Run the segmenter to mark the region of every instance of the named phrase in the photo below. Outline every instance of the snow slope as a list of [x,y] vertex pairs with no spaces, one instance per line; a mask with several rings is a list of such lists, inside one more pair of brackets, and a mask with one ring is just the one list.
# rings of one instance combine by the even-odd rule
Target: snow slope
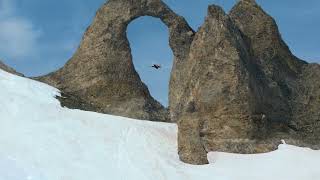
[[179,161],[177,154],[177,126],[172,124],[148,122],[90,112],[61,108],[54,96],[60,94],[57,89],[44,84],[10,74],[0,70],[0,180],[181,180],[271,180],[320,180],[320,171],[318,165],[320,161],[320,151],[315,151],[283,144],[277,151],[265,154],[253,155],[244,155],[213,152],[208,154],[211,164],[203,166],[195,166],[184,164]]

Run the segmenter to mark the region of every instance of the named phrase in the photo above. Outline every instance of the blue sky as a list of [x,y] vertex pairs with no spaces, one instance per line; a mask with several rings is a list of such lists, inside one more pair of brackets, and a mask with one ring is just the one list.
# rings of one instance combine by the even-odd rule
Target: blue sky
[[[0,0],[0,58],[6,63],[21,72],[29,76],[35,76],[45,74],[55,70],[62,66],[72,55],[78,46],[83,33],[92,20],[96,11],[106,0]],[[168,85],[173,56],[168,44],[168,31],[161,21],[157,19],[149,17],[141,17],[130,24],[128,30],[128,35],[132,50],[135,66],[143,81],[147,84],[152,95],[163,104],[167,106]],[[271,0],[267,1],[263,0],[256,1],[270,14],[276,19],[283,37],[295,55],[310,62],[320,62],[320,0],[310,0],[306,1],[298,0]],[[207,6],[210,4],[216,4],[220,5],[228,12],[237,0],[163,0],[176,12],[185,17],[189,24],[196,30],[203,22],[207,12]],[[161,64],[165,67],[159,71],[155,71],[149,67],[153,63],[157,63]]]

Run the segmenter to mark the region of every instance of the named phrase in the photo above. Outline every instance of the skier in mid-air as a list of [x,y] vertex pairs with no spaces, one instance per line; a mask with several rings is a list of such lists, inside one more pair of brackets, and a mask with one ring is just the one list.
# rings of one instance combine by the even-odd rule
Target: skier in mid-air
[[152,65],[154,66],[150,66],[156,69],[160,69],[161,67],[161,65],[155,64]]

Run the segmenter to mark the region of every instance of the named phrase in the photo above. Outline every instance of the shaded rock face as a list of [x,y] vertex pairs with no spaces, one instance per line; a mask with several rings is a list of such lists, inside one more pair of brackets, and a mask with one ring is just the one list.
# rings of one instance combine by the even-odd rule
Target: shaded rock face
[[293,125],[303,140],[308,146],[312,145],[318,147],[320,140],[320,79],[319,81],[320,73],[320,64],[308,64],[302,67],[302,71],[299,75],[292,94],[291,106],[293,107]]
[[[294,56],[289,49],[281,37],[277,26],[273,18],[263,11],[261,7],[254,1],[241,1],[230,11],[230,16],[235,22],[243,34],[243,38],[247,43],[250,49],[252,62],[253,61],[261,72],[263,79],[260,75],[255,79],[262,79],[265,83],[260,91],[259,108],[256,114],[261,113],[265,115],[265,124],[259,135],[266,139],[284,138],[295,139],[291,141],[310,141],[310,145],[314,144],[311,141],[313,135],[304,136],[310,131],[319,135],[319,132],[313,131],[319,128],[319,123],[315,122],[320,118],[316,115],[314,106],[318,105],[320,96],[316,91],[319,80],[316,80],[315,77],[319,71],[317,65],[310,65]],[[305,128],[311,124],[314,128]],[[304,104],[307,100],[309,104]],[[302,89],[309,89],[307,91]],[[314,99],[309,101],[307,99]]]
[[284,42],[281,37],[274,19],[267,14],[253,1],[241,1],[231,10],[230,15],[243,34],[245,40],[250,47],[253,63],[255,63],[262,72],[255,77],[263,81],[266,86],[260,90],[262,95],[260,99],[262,105],[260,110],[256,113],[262,113],[268,116],[268,119],[277,123],[288,123],[292,118],[292,110],[289,104],[289,98],[291,94],[291,85],[294,84],[304,62],[293,56],[289,49]]
[[[208,9],[208,14],[204,23],[196,33],[192,30],[184,19],[173,12],[161,0],[110,0],[99,9],[93,23],[87,30],[78,50],[68,63],[60,70],[38,79],[62,90],[62,97],[58,97],[63,106],[142,119],[177,122],[178,126],[178,148],[180,159],[185,162],[193,164],[204,164],[208,163],[206,155],[208,151],[220,151],[240,153],[260,153],[274,150],[279,144],[281,139],[285,139],[287,143],[315,148],[320,148],[320,89],[320,66],[316,64],[309,64],[294,56],[282,39],[275,21],[253,0],[240,0],[228,15],[220,7],[212,5]],[[171,75],[169,99],[169,109],[165,108],[152,98],[147,88],[141,81],[133,66],[131,52],[128,40],[126,36],[126,30],[129,23],[140,16],[151,16],[159,18],[169,27],[170,37],[169,42],[174,54],[174,64]]]
[[0,60],[0,69],[1,69],[7,72],[20,76],[25,76],[23,74],[19,73],[12,68],[6,65]]
[[[179,82],[184,81],[178,72],[182,68],[182,63],[187,55],[193,38],[194,33],[183,18],[172,11],[160,0],[137,0],[133,1],[125,0],[110,0],[100,8],[97,13],[93,23],[86,31],[79,48],[69,62],[62,69],[38,79],[61,89],[67,97],[62,99],[62,103],[69,107],[125,116],[133,118],[154,120],[161,121],[170,121],[168,110],[155,100],[151,96],[146,86],[141,80],[134,68],[129,43],[127,38],[126,31],[128,24],[135,19],[142,16],[151,16],[159,18],[168,26],[170,34],[170,45],[173,51],[175,57],[174,62],[174,67],[170,84],[170,106],[174,107],[180,95],[181,89]],[[79,101],[70,100],[68,97],[74,97],[71,99],[78,99]]]
[[181,110],[178,114],[179,136],[179,155],[183,161],[194,164],[206,163],[206,151],[220,151],[240,153],[259,153],[266,152],[276,149],[282,138],[291,144],[316,148],[320,148],[319,130],[320,126],[319,105],[320,101],[319,88],[319,65],[307,63],[295,57],[284,42],[281,37],[274,19],[262,10],[254,0],[240,0],[227,16],[221,9],[215,6],[209,7],[208,15],[204,24],[196,34],[190,50],[185,75],[186,73],[190,83],[186,84],[185,98],[181,100]]
[[[250,84],[249,69],[246,67],[249,59],[249,54],[239,31],[228,16],[223,11],[220,7],[214,6],[209,6],[208,15],[203,26],[198,31],[192,44],[191,49],[187,63],[188,67],[187,75],[190,81],[186,86],[186,93],[184,97],[186,97],[182,103],[185,106],[179,118],[179,144],[180,156],[183,161],[192,163],[201,164],[207,162],[200,158],[192,158],[195,156],[206,153],[205,149],[210,145],[216,147],[216,140],[226,139],[245,138],[252,132],[253,128],[249,118],[250,114],[250,104],[248,100],[250,98]],[[188,143],[190,139],[194,139],[192,144]],[[194,129],[199,130],[193,133]],[[197,138],[192,136],[200,136]],[[195,149],[200,146],[202,148]],[[197,142],[196,147],[194,142]],[[198,159],[201,161],[194,161]]]

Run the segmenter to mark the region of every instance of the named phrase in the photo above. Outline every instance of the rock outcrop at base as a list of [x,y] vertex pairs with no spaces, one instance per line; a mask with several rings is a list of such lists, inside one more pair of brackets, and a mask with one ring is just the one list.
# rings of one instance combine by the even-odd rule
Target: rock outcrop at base
[[6,65],[0,60],[0,69],[1,69],[7,72],[20,76],[25,76],[23,74],[18,72],[12,68]]
[[[141,80],[133,65],[130,47],[127,37],[126,32],[128,24],[135,19],[144,16],[152,16],[161,19],[163,23],[168,26],[170,34],[170,45],[174,54],[174,67],[170,84],[171,94],[170,104],[174,105],[178,100],[179,92],[183,91],[180,86],[183,77],[177,72],[182,68],[182,64],[188,52],[194,33],[185,20],[176,14],[171,10],[160,0],[137,0],[133,1],[125,0],[110,0],[100,8],[97,13],[93,23],[85,33],[79,48],[69,62],[61,69],[39,79],[60,89],[66,94],[68,98],[62,98],[62,103],[69,107],[124,116],[133,118],[163,121],[170,121],[169,112],[158,102],[152,98],[146,86]],[[72,99],[80,99],[75,102]],[[70,100],[68,97],[74,97]],[[70,102],[64,102],[65,99]]]
[[[260,153],[274,150],[282,139],[291,144],[316,148],[320,148],[320,80],[320,65],[314,64],[309,64],[293,55],[288,47],[282,39],[274,19],[270,16],[253,0],[240,0],[228,15],[220,7],[213,5],[208,8],[208,16],[198,32],[194,32],[183,18],[172,11],[160,0],[110,0],[99,9],[93,23],[87,30],[79,48],[69,62],[60,70],[38,79],[62,90],[62,95],[59,99],[63,106],[142,119],[171,122],[177,122],[179,130],[178,134],[179,156],[182,161],[193,164],[204,164],[208,163],[206,155],[208,151],[220,151],[240,153]],[[170,45],[174,54],[174,64],[171,75],[169,99],[169,109],[164,108],[160,103],[153,99],[134,68],[129,44],[126,34],[126,30],[129,23],[140,16],[151,16],[159,18],[169,27],[170,37]]]

